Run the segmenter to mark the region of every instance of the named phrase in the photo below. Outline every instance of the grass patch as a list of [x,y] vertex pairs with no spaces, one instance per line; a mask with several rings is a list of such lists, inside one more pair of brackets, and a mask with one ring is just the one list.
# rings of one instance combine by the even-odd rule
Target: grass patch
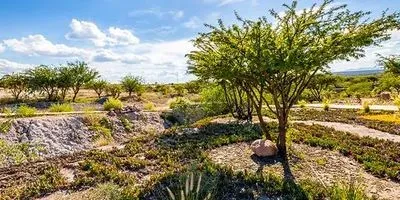
[[361,118],[369,120],[377,121],[388,122],[399,124],[400,124],[400,116],[397,114],[380,114],[378,115],[369,115],[361,116]]
[[67,104],[60,104],[56,103],[58,104],[53,104],[49,107],[49,111],[52,112],[73,112],[74,110],[72,106],[73,105]]
[[30,107],[26,105],[22,105],[18,107],[16,111],[16,115],[20,117],[31,117],[35,116],[36,112],[37,112],[36,108]]
[[104,106],[104,110],[108,111],[115,110],[121,110],[123,108],[123,104],[120,100],[112,98],[110,98],[104,103],[103,108]]
[[147,103],[145,103],[143,109],[147,111],[155,111],[156,109],[155,105],[153,104],[155,103],[149,102]]

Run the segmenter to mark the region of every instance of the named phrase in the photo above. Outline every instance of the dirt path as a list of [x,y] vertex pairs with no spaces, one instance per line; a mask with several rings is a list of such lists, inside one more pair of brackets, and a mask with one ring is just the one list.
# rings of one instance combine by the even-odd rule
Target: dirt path
[[[366,193],[370,196],[378,197],[380,199],[400,199],[400,183],[393,182],[388,180],[378,178],[371,175],[364,170],[362,166],[355,161],[334,151],[324,150],[317,147],[312,147],[305,145],[293,144],[295,154],[298,155],[299,159],[292,159],[290,162],[292,172],[297,181],[310,178],[329,186],[339,182],[349,182],[350,179],[354,179],[364,187]],[[247,143],[238,143],[217,148],[208,152],[210,159],[214,162],[225,166],[229,166],[238,171],[242,171],[246,170],[255,173],[260,172],[267,173],[274,172],[283,177],[283,168],[281,163],[272,159],[260,159],[254,156]]]
[[[400,135],[396,135],[369,128],[364,126],[335,122],[331,122],[315,121],[309,120],[311,121],[292,121],[292,123],[303,123],[307,125],[311,125],[316,124],[332,128],[338,131],[348,132],[352,134],[356,135],[360,137],[369,137],[378,139],[389,140],[391,141],[400,143]],[[211,122],[223,123],[227,123],[236,121],[235,119],[231,118],[224,118],[220,119],[215,119]],[[263,118],[267,122],[277,122],[277,120],[266,117]],[[253,122],[258,124],[258,118],[254,118]]]

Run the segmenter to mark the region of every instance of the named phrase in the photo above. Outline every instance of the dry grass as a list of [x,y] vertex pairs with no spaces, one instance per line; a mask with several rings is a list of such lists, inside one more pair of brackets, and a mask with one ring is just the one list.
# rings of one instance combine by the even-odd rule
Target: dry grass
[[380,115],[369,115],[361,116],[361,118],[371,120],[379,121],[390,122],[400,124],[400,115],[396,114],[384,114]]

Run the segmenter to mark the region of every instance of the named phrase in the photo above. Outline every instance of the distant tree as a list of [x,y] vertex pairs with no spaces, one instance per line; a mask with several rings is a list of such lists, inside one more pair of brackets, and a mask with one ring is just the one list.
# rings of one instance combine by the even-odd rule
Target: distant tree
[[115,98],[119,98],[119,97],[123,90],[123,87],[119,84],[108,84],[106,90],[108,94],[109,95],[110,95]]
[[[239,23],[226,27],[220,19],[218,28],[210,25],[211,31],[207,33],[202,33],[194,41],[195,50],[188,54],[189,60],[189,71],[202,79],[220,81],[225,80],[244,91],[255,107],[258,115],[264,103],[276,116],[278,120],[278,133],[277,145],[281,154],[286,156],[286,134],[288,126],[288,117],[292,107],[317,73],[327,70],[329,64],[335,61],[362,57],[364,53],[363,48],[377,44],[390,38],[389,31],[399,28],[399,13],[390,14],[384,13],[376,19],[368,19],[369,12],[353,12],[347,9],[345,5],[335,6],[332,0],[324,0],[321,5],[313,5],[310,9],[298,10],[297,1],[293,1],[291,5],[286,5],[282,15],[271,9],[271,14],[274,22],[270,22],[268,17],[262,17],[255,20],[245,20],[237,16]],[[265,92],[270,96],[271,100],[265,99]],[[264,132],[269,130],[262,125]],[[262,114],[259,118],[263,123]],[[271,135],[266,133],[267,139]]]
[[75,102],[75,100],[82,86],[83,86],[89,83],[95,79],[99,77],[99,73],[93,69],[90,68],[86,62],[81,61],[77,61],[75,62],[71,62],[67,63],[68,66],[72,75],[73,79],[72,89],[74,94],[72,101]]
[[400,94],[400,56],[397,56],[393,55],[388,57],[382,57],[381,55],[381,59],[379,61],[384,67],[385,70],[383,75],[380,77],[378,86],[378,90],[381,91],[390,91],[394,90],[397,94]]
[[14,73],[7,75],[3,76],[0,80],[0,85],[11,93],[15,101],[19,101],[20,100],[20,96],[23,92],[27,90],[27,80],[26,76],[22,73]]
[[58,91],[57,82],[57,70],[56,68],[44,65],[41,65],[27,71],[26,74],[27,74],[28,86],[32,92],[36,91],[40,93],[45,93],[47,96],[47,100],[51,101],[56,99]]
[[184,84],[185,89],[189,92],[187,93],[195,94],[199,93],[201,90],[201,85],[202,85],[200,81],[196,80],[197,81],[191,81]]
[[324,100],[323,99],[322,95],[324,90],[325,91],[326,91],[334,86],[337,80],[334,76],[327,74],[317,74],[310,82],[307,88],[309,89],[311,93],[315,100],[320,101]]
[[108,82],[104,80],[95,80],[90,83],[89,82],[89,87],[95,91],[98,96],[98,98],[100,98],[102,93],[107,89]]
[[128,75],[124,77],[123,78],[121,82],[123,88],[127,93],[128,91],[129,97],[131,97],[133,92],[138,93],[139,97],[143,90],[144,90],[142,82],[142,78],[137,76],[129,75]]
[[69,90],[73,87],[74,81],[74,75],[70,67],[63,66],[59,66],[61,67],[57,68],[57,86],[60,91],[60,97],[61,101],[64,101]]

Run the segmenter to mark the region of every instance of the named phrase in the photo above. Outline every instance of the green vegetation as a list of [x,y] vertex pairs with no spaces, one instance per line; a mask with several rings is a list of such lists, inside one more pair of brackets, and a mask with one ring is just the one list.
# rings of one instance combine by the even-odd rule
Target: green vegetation
[[148,102],[144,104],[143,109],[147,111],[155,111],[156,109],[155,105],[153,104],[155,103],[149,102]]
[[16,111],[16,115],[20,117],[31,117],[35,116],[37,110],[35,109],[37,108],[30,107],[26,105],[22,105],[18,107]]
[[57,104],[53,104],[49,107],[49,111],[52,112],[70,112],[74,111],[74,110],[71,104],[69,104],[63,103],[65,104],[61,104],[55,103]]
[[16,165],[29,161],[33,161],[38,158],[38,154],[40,149],[40,147],[31,145],[27,143],[17,143],[19,144],[8,143],[7,141],[3,140],[0,139],[0,167],[3,167],[11,165]]
[[[393,120],[393,113],[381,112],[376,113],[371,112],[366,115],[355,110],[337,110],[321,111],[310,109],[304,109],[300,110],[293,110],[291,113],[291,118],[295,120],[312,120],[321,121],[336,122],[340,122],[350,124],[356,124],[368,127],[374,129],[379,130],[393,134],[400,135],[400,124],[395,123],[389,120],[385,120],[385,118],[378,118],[379,115],[391,115]],[[367,117],[371,115],[377,115],[375,118]]]
[[119,97],[123,90],[122,86],[118,84],[108,84],[106,90],[107,94],[113,97],[114,98],[119,98]]
[[130,75],[124,76],[121,82],[122,86],[126,92],[128,92],[130,98],[132,95],[132,93],[136,93],[139,97],[144,92],[144,88],[142,84],[143,81],[142,81],[140,77]]
[[95,91],[98,96],[99,99],[101,96],[105,91],[108,85],[108,82],[104,80],[95,80],[90,83],[89,82],[89,87]]
[[1,86],[8,90],[12,95],[15,101],[19,101],[20,99],[21,94],[24,92],[26,92],[28,87],[26,77],[21,73],[11,73],[13,74],[6,75],[0,79],[0,86]]
[[379,177],[387,177],[397,181],[400,181],[400,147],[397,143],[386,140],[382,140],[365,137],[359,137],[348,133],[336,131],[333,129],[318,125],[314,125],[310,126],[302,124],[296,124],[292,126],[297,131],[293,131],[291,137],[294,143],[304,143],[313,146],[320,146],[320,147],[332,150],[337,150],[344,155],[353,158],[363,165],[366,170]]
[[[206,33],[201,33],[194,41],[195,50],[188,54],[189,62],[189,72],[197,76],[202,80],[207,81],[218,80],[218,84],[232,88],[238,93],[244,93],[246,97],[240,100],[248,99],[251,108],[255,107],[262,128],[268,140],[272,138],[262,117],[262,105],[266,103],[268,107],[275,115],[279,122],[279,138],[276,143],[282,156],[286,154],[286,135],[290,110],[300,97],[311,81],[317,74],[326,70],[329,63],[340,60],[361,57],[364,53],[363,49],[388,39],[387,31],[397,29],[399,24],[399,13],[389,14],[385,13],[378,18],[368,20],[369,12],[352,12],[345,7],[333,5],[331,0],[326,0],[321,4],[298,12],[297,1],[293,1],[291,5],[286,5],[282,15],[272,10],[270,13],[274,23],[270,22],[266,16],[253,20],[244,19],[237,15],[238,23],[227,27],[220,19],[218,26],[207,26],[212,30]],[[265,98],[266,91],[270,97],[271,101]],[[271,108],[270,104],[276,106]]]
[[123,108],[123,104],[120,100],[112,98],[108,98],[106,102],[103,104],[104,110],[108,111],[113,110],[121,110]]

